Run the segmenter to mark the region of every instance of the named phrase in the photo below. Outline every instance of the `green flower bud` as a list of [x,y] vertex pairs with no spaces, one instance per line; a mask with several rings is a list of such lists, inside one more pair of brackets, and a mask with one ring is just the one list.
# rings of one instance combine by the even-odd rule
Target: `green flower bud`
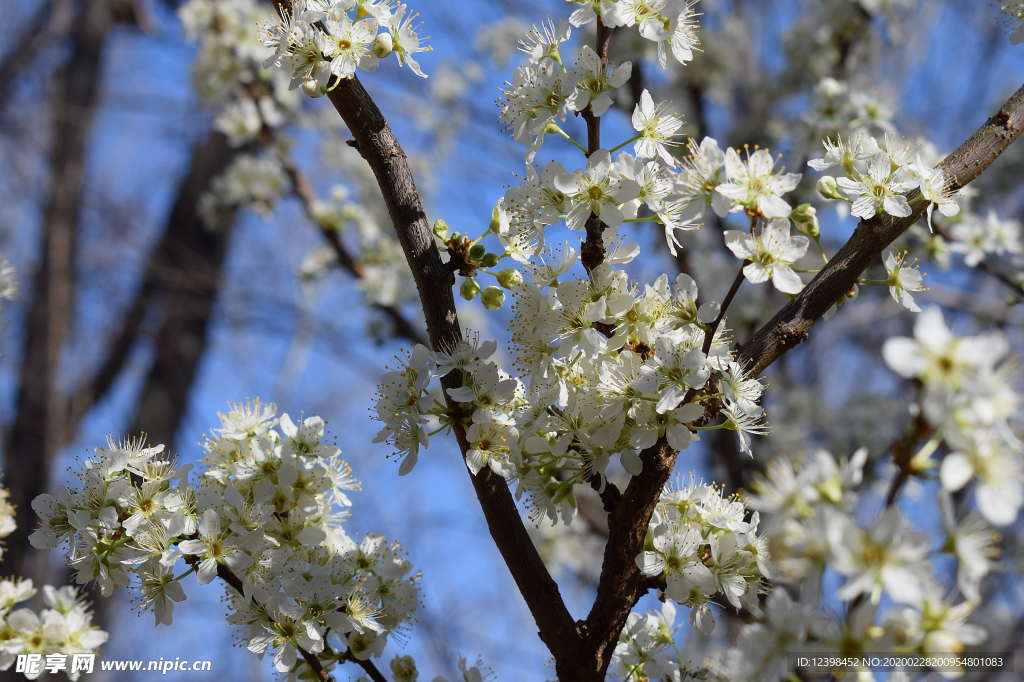
[[486,253],[486,247],[481,244],[474,244],[470,249],[469,254],[470,258],[474,260],[478,261],[482,259]]
[[508,289],[512,289],[522,284],[523,282],[523,275],[517,270],[509,268],[499,272],[497,278],[499,283],[504,287]]
[[797,230],[802,233],[812,238],[817,238],[820,234],[820,225],[816,213],[816,209],[807,202],[796,207],[792,212],[790,216]]
[[818,180],[817,187],[818,192],[824,199],[831,199],[848,200],[839,188],[835,178],[831,176],[824,176]]
[[502,307],[505,299],[505,293],[499,288],[495,286],[488,286],[483,290],[482,299],[484,306],[489,309],[498,309]]
[[491,253],[486,253],[481,260],[482,265],[485,267],[493,267],[497,265],[500,259],[499,254]]
[[477,282],[472,278],[465,278],[460,287],[460,295],[467,300],[471,300],[480,292],[480,288]]
[[439,218],[434,222],[433,227],[433,233],[441,239],[445,239],[449,229],[448,225],[445,220]]

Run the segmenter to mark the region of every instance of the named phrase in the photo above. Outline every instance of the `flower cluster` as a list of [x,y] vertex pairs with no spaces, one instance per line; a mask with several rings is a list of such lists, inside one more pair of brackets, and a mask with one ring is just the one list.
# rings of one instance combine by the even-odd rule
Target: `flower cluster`
[[[58,589],[48,585],[43,587],[43,597],[46,607],[38,612],[26,606],[14,608],[19,604],[27,601],[38,593],[30,579],[0,579],[0,670],[8,670],[20,654],[54,655],[68,657],[78,654],[95,655],[99,647],[107,641],[108,634],[92,624],[92,615],[87,601],[82,598],[74,587],[67,586]],[[64,670],[70,679],[77,680],[81,674],[68,666]],[[40,672],[25,672],[26,678],[35,679]]]
[[973,213],[967,213],[962,220],[955,221],[950,231],[951,242],[950,247],[953,252],[962,254],[965,264],[971,267],[977,266],[988,256],[1020,256],[1024,251],[1021,240],[1021,223],[1017,221],[1000,218],[995,211],[989,211],[984,217]]
[[287,80],[281,72],[261,66],[271,53],[259,41],[258,26],[273,19],[274,11],[270,6],[250,0],[188,0],[178,11],[188,37],[198,40],[199,50],[193,66],[193,79],[196,88],[206,105],[220,107],[214,126],[225,133],[235,146],[254,139],[265,121],[273,126],[294,114],[300,102],[297,93],[288,94]]
[[631,612],[628,617],[613,654],[611,672],[615,679],[687,679],[689,674],[696,678],[698,671],[691,668],[690,662],[683,657],[675,644],[676,633],[679,628],[676,622],[676,608],[671,601],[665,601],[657,611],[643,613]]
[[[940,505],[944,512],[945,539],[936,548],[925,533],[913,527],[896,506],[889,506],[866,527],[853,518],[860,495],[868,451],[861,449],[848,459],[838,459],[823,450],[810,455],[780,454],[769,463],[765,472],[754,479],[749,506],[765,514],[765,543],[772,554],[775,585],[764,606],[764,617],[756,623],[744,625],[734,646],[718,655],[712,670],[730,680],[782,679],[792,672],[791,652],[813,650],[850,653],[881,651],[923,654],[960,651],[985,639],[985,630],[966,622],[979,598],[981,581],[990,570],[998,551],[998,536],[973,512],[957,525],[948,494],[941,494]],[[784,584],[800,595],[817,595],[827,567],[846,578],[836,595],[852,605],[846,619],[838,622],[816,598],[803,598],[795,604]],[[929,559],[947,553],[957,560],[957,585],[965,600],[959,601],[940,585]],[[878,617],[883,592],[894,604]]]
[[[680,168],[669,150],[680,121],[645,91],[633,114],[636,155],[599,150],[588,157],[586,168],[570,171],[554,160],[540,170],[529,164],[524,182],[509,189],[498,204],[504,218],[496,232],[508,256],[525,263],[545,249],[545,229],[563,220],[570,229],[581,230],[592,213],[608,228],[614,229],[625,222],[654,222],[663,226],[669,250],[674,255],[679,245],[676,232],[696,229],[708,205],[720,216],[741,211],[758,222],[759,231],[737,257],[754,260],[758,267],[751,270],[751,281],[762,282],[773,276],[776,267],[787,268],[807,251],[807,238],[789,234],[789,217],[794,210],[782,197],[796,187],[801,175],[778,171],[768,150],[758,149],[745,159],[732,147],[723,152],[715,140],[706,137],[699,145],[692,142]],[[803,285],[792,271],[779,289],[794,294]],[[737,234],[724,236],[731,250],[735,248]],[[768,274],[760,278],[754,271]]]
[[297,423],[271,406],[251,401],[221,415],[221,426],[205,441],[204,469],[196,482],[188,478],[189,468],[163,456],[163,446],[148,446],[141,440],[109,444],[86,462],[77,487],[39,496],[32,504],[42,523],[30,538],[36,548],[64,546],[78,583],[96,582],[105,596],[116,586],[132,586],[143,609],[153,611],[157,625],[172,623],[174,603],[186,599],[183,580],[194,572],[200,584],[223,579],[231,608],[228,620],[237,625],[250,651],[260,655],[273,648],[278,671],[301,673],[309,663],[298,655],[319,657],[325,669],[333,666],[344,652],[361,659],[381,654],[389,634],[411,617],[419,602],[417,580],[396,544],[372,533],[358,542],[347,535],[342,524],[351,503],[346,493],[359,485],[334,446],[324,442],[324,421],[314,416]]
[[933,308],[921,314],[914,325],[914,338],[891,338],[883,346],[884,361],[899,375],[920,382],[922,389],[920,404],[922,416],[935,431],[931,446],[912,463],[922,473],[935,465],[930,456],[941,440],[950,450],[942,459],[940,476],[943,487],[950,492],[960,490],[973,480],[977,483],[976,502],[983,516],[994,525],[1012,524],[1024,500],[1024,456],[1011,424],[1019,418],[1020,398],[1014,388],[1010,367],[1007,363],[1008,341],[1003,335],[995,333],[966,337],[957,336],[947,326],[940,311]]
[[[369,303],[389,306],[403,303],[409,298],[412,282],[399,244],[377,213],[351,195],[346,186],[336,185],[326,200],[316,200],[311,207],[316,223],[322,229],[341,234],[354,233],[359,245],[359,273],[358,285]],[[331,245],[325,243],[310,253],[300,268],[300,275],[308,281],[323,276],[338,266],[337,253]]]
[[557,26],[550,22],[539,27],[533,26],[520,42],[520,50],[528,56],[527,62],[516,68],[512,82],[506,86],[499,116],[500,121],[510,129],[515,140],[531,145],[531,152],[539,148],[545,134],[557,130],[557,121],[564,121],[570,111],[581,111],[587,108],[597,116],[604,114],[612,104],[612,91],[625,83],[631,72],[631,65],[628,61],[608,73],[604,63],[590,46],[583,46],[576,57],[573,68],[567,68],[561,54],[561,46],[570,40],[571,31],[565,23]]
[[[46,584],[42,591],[46,607],[38,612],[26,606],[17,607],[33,598],[38,592],[30,579],[14,577],[0,580],[0,670],[8,670],[20,654],[53,654],[67,656],[78,654],[94,654],[109,636],[106,632],[93,625],[88,602],[71,586],[55,588]],[[9,490],[0,487],[0,539],[9,536],[15,529],[14,507],[9,503]],[[66,668],[68,676],[74,680],[79,678],[79,672]],[[38,676],[41,672],[25,674],[32,679]]]
[[[189,0],[179,11],[188,34],[199,43],[193,78],[204,102],[215,111],[214,128],[225,135],[230,146],[240,150],[231,165],[213,181],[200,200],[199,213],[210,228],[226,228],[238,209],[251,209],[264,216],[271,214],[281,199],[297,191],[287,154],[293,143],[287,133],[295,124],[312,125],[329,134],[342,135],[335,117],[299,116],[302,97],[284,70],[273,66],[275,51],[259,42],[255,26],[276,21],[278,16],[267,5],[249,0]],[[301,195],[306,213],[322,232],[349,236],[359,245],[357,275],[367,302],[391,307],[407,301],[413,288],[396,239],[386,227],[388,220],[373,178],[368,192],[362,189],[369,171],[361,157],[353,164],[345,152],[357,153],[346,145],[324,144],[332,165],[340,163],[348,185],[335,185],[325,201],[308,194]],[[308,283],[338,265],[334,248],[327,246],[310,254],[299,271]],[[373,3],[378,14],[389,10],[406,31],[411,15],[393,3]]]
[[[300,104],[298,95],[288,89],[288,79],[278,70],[262,66],[271,52],[258,42],[257,26],[274,18],[272,8],[247,0],[190,0],[178,10],[187,34],[198,42],[198,53],[193,69],[193,79],[204,102],[216,111],[214,128],[224,134],[232,148],[265,140],[262,136],[294,119]],[[216,178],[200,200],[199,211],[205,223],[213,228],[223,228],[236,209],[249,208],[267,216],[282,196],[289,190],[290,184],[279,161],[272,155],[263,155],[247,150]]]
[[827,526],[829,516],[835,509],[845,513],[851,511],[858,487],[862,480],[868,451],[861,449],[848,459],[839,460],[823,449],[811,455],[779,456],[769,461],[765,474],[755,478],[752,484],[753,495],[748,499],[748,506],[766,515],[765,531],[775,570],[775,579],[798,583],[814,577],[823,567],[829,552]]
[[[746,682],[785,679],[793,675],[794,652],[820,651],[825,655],[837,653],[854,656],[874,651],[885,651],[897,655],[928,655],[963,651],[966,646],[980,643],[986,634],[984,629],[966,622],[975,606],[969,602],[951,605],[934,589],[910,605],[895,606],[877,623],[877,607],[869,602],[863,602],[851,609],[846,619],[842,620],[825,614],[803,601],[794,601],[784,587],[775,587],[766,599],[764,620],[743,625],[733,646],[717,654],[709,665],[714,679]],[[853,679],[870,679],[870,670],[867,666],[850,671]],[[943,677],[958,677],[964,673],[961,669],[943,668]],[[909,681],[909,677],[894,673],[888,678]]]
[[695,626],[707,633],[713,626],[709,604],[712,597],[720,592],[732,607],[757,611],[762,580],[769,577],[767,542],[757,534],[760,515],[756,512],[748,518],[746,509],[740,500],[723,496],[718,488],[691,480],[688,484],[666,487],[651,520],[645,545],[648,549],[636,557],[636,564],[644,576],[664,580],[664,592],[667,597],[691,608],[690,619]]
[[222,227],[232,211],[241,207],[247,207],[267,216],[289,187],[288,179],[279,162],[272,158],[244,155],[235,159],[225,172],[215,178],[210,189],[200,200],[199,211],[207,225],[214,227]]
[[824,171],[838,166],[846,173],[846,177],[823,176],[819,181],[819,192],[827,199],[836,199],[851,202],[853,215],[866,220],[883,213],[896,217],[911,216],[912,208],[905,194],[919,187],[922,200],[927,201],[929,222],[935,206],[945,216],[955,215],[959,210],[959,206],[949,190],[950,178],[939,168],[934,168],[915,155],[911,144],[894,135],[886,134],[881,143],[863,129],[859,130],[847,139],[824,140],[825,156],[808,162],[814,170]]
[[417,13],[410,11],[405,4],[387,0],[365,3],[348,0],[297,0],[289,10],[283,8],[279,20],[266,26],[264,43],[274,54],[266,61],[289,73],[294,87],[303,86],[307,93],[317,96],[334,88],[340,80],[353,77],[357,70],[372,71],[378,68],[381,59],[394,55],[399,64],[407,66],[418,76],[426,77],[413,55],[430,50],[418,33]]
[[[570,519],[574,509],[573,486],[603,480],[610,461],[617,456],[623,468],[633,476],[641,471],[640,453],[663,437],[676,450],[686,449],[701,430],[723,428],[736,431],[749,453],[749,434],[763,433],[760,382],[747,377],[731,356],[723,326],[703,345],[717,307],[709,302],[698,308],[696,283],[688,275],[678,275],[673,289],[665,275],[641,289],[629,282],[624,271],[602,264],[584,279],[559,279],[576,260],[575,252],[567,247],[558,263],[532,265],[527,278],[514,289],[512,341],[519,378],[510,376],[489,359],[496,350],[495,342],[464,342],[450,351],[434,353],[419,345],[400,368],[383,376],[375,409],[384,426],[377,438],[392,444],[403,459],[402,474],[410,470],[436,424],[464,427],[469,445],[467,464],[474,473],[487,466],[500,475],[518,481],[520,493],[527,492],[538,513]],[[429,390],[432,380],[455,371],[458,386],[446,389],[448,404]],[[714,414],[709,414],[701,402],[712,394],[722,402]],[[721,418],[715,425],[705,425],[714,417]]]
[[810,110],[802,117],[802,121],[809,129],[815,143],[824,137],[833,137],[845,131],[860,129],[890,131],[894,128],[891,121],[893,113],[887,102],[875,93],[862,87],[855,87],[844,81],[831,77],[825,77],[820,80],[814,89]]
[[566,0],[583,6],[574,11],[570,17],[571,25],[579,27],[599,19],[605,27],[637,27],[641,36],[657,45],[658,61],[662,68],[667,68],[669,51],[677,62],[684,64],[693,59],[693,54],[699,44],[697,16],[694,10],[695,0]]

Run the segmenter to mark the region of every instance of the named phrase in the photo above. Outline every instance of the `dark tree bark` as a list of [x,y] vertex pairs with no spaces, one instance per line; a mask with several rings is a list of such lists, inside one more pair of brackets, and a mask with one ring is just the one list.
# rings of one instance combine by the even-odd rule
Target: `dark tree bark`
[[32,17],[23,33],[14,41],[12,46],[0,60],[0,101],[6,104],[11,87],[17,77],[25,71],[45,49],[60,39],[70,29],[75,12],[72,0],[50,0],[41,4]]
[[74,312],[74,250],[79,221],[87,146],[99,98],[104,43],[115,22],[107,2],[82,3],[72,31],[68,58],[55,77],[47,192],[40,229],[38,266],[33,276],[23,329],[23,345],[14,417],[4,441],[4,480],[16,509],[17,528],[7,540],[7,548],[0,574],[14,573],[38,580],[43,577],[40,567],[30,560],[31,550],[27,539],[36,524],[29,502],[48,487],[54,457],[66,437],[66,405],[56,389],[61,354]]
[[207,334],[223,279],[223,269],[235,221],[233,215],[224,222],[225,227],[215,230],[208,229],[198,214],[198,201],[214,178],[224,171],[236,154],[222,134],[214,132],[194,149],[188,173],[181,182],[161,239],[150,260],[140,294],[146,298],[145,308],[159,317],[160,323],[154,338],[153,360],[142,387],[128,433],[145,432],[151,442],[173,444],[177,431],[187,411],[189,395],[207,345]]

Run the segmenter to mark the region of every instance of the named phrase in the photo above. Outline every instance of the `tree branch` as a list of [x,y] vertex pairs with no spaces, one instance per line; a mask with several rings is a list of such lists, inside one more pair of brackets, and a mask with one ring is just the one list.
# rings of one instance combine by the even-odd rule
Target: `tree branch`
[[[976,266],[980,270],[997,280],[1015,293],[1018,298],[1024,298],[1024,286],[1011,275],[1001,270],[986,259],[982,259]],[[948,243],[952,243],[955,241],[946,229],[936,223],[933,227],[934,232],[940,236]]]
[[[858,278],[881,254],[885,248],[922,217],[927,207],[924,201],[913,203],[919,192],[915,191],[909,196],[915,209],[909,217],[901,218],[884,215],[861,221],[852,236],[813,280],[788,304],[756,332],[740,350],[741,359],[752,374],[758,374],[782,355],[805,339],[811,327],[853,288]],[[1024,131],[1024,85],[962,145],[938,165],[951,177],[951,190],[958,190],[976,178]]]
[[[383,115],[356,77],[342,80],[330,94],[330,99],[354,136],[358,149],[374,173],[417,286],[426,322],[430,346],[436,350],[451,350],[463,339],[453,296],[454,274],[442,263],[404,152]],[[479,474],[470,477],[487,522],[490,533],[528,606],[538,627],[540,636],[556,659],[556,667],[561,675],[579,644],[579,634],[558,590],[527,532],[505,481],[485,467]],[[463,456],[468,449],[465,430],[457,423],[453,428]],[[454,385],[458,380],[453,372],[442,381],[446,389]]]
[[28,23],[27,27],[0,61],[0,103],[6,104],[10,87],[19,74],[33,63],[40,53],[66,35],[73,22],[74,12],[73,3],[68,0],[50,0],[41,4]]
[[632,477],[617,507],[609,516],[609,536],[606,544],[596,599],[587,618],[584,631],[590,649],[579,659],[580,668],[570,680],[599,680],[604,678],[620,633],[633,606],[647,589],[634,560],[642,548],[648,525],[659,500],[661,491],[672,473],[677,454],[662,437],[655,445],[641,453],[643,467],[640,474]]
[[[596,213],[591,213],[585,225],[586,237],[582,243],[580,252],[581,262],[588,273],[602,263],[605,257],[605,248],[603,240],[604,224]],[[600,117],[594,115],[590,104],[581,112],[587,126],[587,157],[591,156],[601,148],[600,133]],[[610,39],[613,29],[606,27],[600,17],[597,17],[596,52],[601,62],[602,70],[607,62]]]
[[[664,486],[672,472],[677,454],[663,439],[641,454],[643,469],[640,475],[632,478],[617,509],[613,512],[597,596],[584,631],[591,654],[580,659],[590,667],[574,679],[600,679],[604,675],[620,631],[631,608],[647,588],[634,562],[642,546],[648,523]],[[808,328],[849,291],[860,275],[885,247],[923,215],[927,204],[920,204],[911,217],[899,220],[888,216],[870,221],[862,221],[855,234],[811,284],[753,337],[763,346],[749,344],[739,351],[757,374],[802,338]],[[983,127],[940,165],[953,179],[953,189],[958,189],[977,177],[1021,132],[1024,122],[1024,88],[1020,89]]]
[[[313,209],[316,199],[312,184],[306,174],[290,159],[285,159],[282,164],[290,180],[295,194],[302,204],[306,216],[317,228],[334,253],[339,265],[354,278],[361,279],[365,274],[363,265],[351,254],[341,238],[338,230],[320,220]],[[427,341],[420,330],[395,306],[375,302],[372,307],[384,314],[392,323],[395,335],[416,344],[428,345]]]

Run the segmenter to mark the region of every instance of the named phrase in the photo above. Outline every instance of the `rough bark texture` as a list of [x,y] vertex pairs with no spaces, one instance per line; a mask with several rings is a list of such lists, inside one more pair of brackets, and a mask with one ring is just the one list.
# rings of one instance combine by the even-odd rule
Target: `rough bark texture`
[[[811,326],[849,293],[862,273],[879,258],[883,250],[925,214],[927,202],[915,203],[913,213],[905,218],[895,218],[886,214],[861,221],[852,236],[829,262],[799,294],[766,324],[756,331],[752,339],[740,349],[741,358],[752,373],[758,374],[783,354],[806,338]],[[1000,155],[1024,130],[1024,87],[1022,87],[966,141],[938,165],[951,177],[951,188],[957,190],[972,181]],[[915,190],[910,199],[919,196]]]
[[[330,99],[354,136],[357,148],[370,165],[380,187],[394,227],[417,285],[431,347],[436,350],[451,350],[462,338],[453,295],[454,274],[442,263],[404,152],[384,117],[358,79],[344,79],[331,93]],[[487,468],[470,477],[493,538],[536,622],[540,636],[554,655],[560,676],[569,672],[563,666],[573,658],[579,643],[577,629],[561,598],[557,585],[547,570],[524,526],[506,483]],[[468,448],[464,432],[456,427],[456,436],[464,456]],[[449,374],[445,382],[449,387],[455,376]]]
[[656,444],[641,454],[643,468],[640,474],[631,478],[618,505],[609,517],[609,536],[606,544],[596,598],[586,622],[585,633],[587,649],[578,662],[574,675],[564,679],[584,681],[604,679],[619,635],[631,609],[647,589],[634,559],[641,552],[650,519],[657,505],[661,491],[672,473],[677,453],[662,438]]
[[[585,238],[581,244],[580,255],[581,262],[588,273],[601,264],[605,257],[605,245],[603,241],[603,234],[606,227],[597,214],[593,213],[588,217],[585,226]],[[586,123],[587,131],[587,157],[591,156],[601,148],[601,126],[600,117],[594,115],[589,105],[581,114]],[[599,17],[597,21],[596,52],[603,65],[607,63],[610,41],[613,30],[605,26]]]

